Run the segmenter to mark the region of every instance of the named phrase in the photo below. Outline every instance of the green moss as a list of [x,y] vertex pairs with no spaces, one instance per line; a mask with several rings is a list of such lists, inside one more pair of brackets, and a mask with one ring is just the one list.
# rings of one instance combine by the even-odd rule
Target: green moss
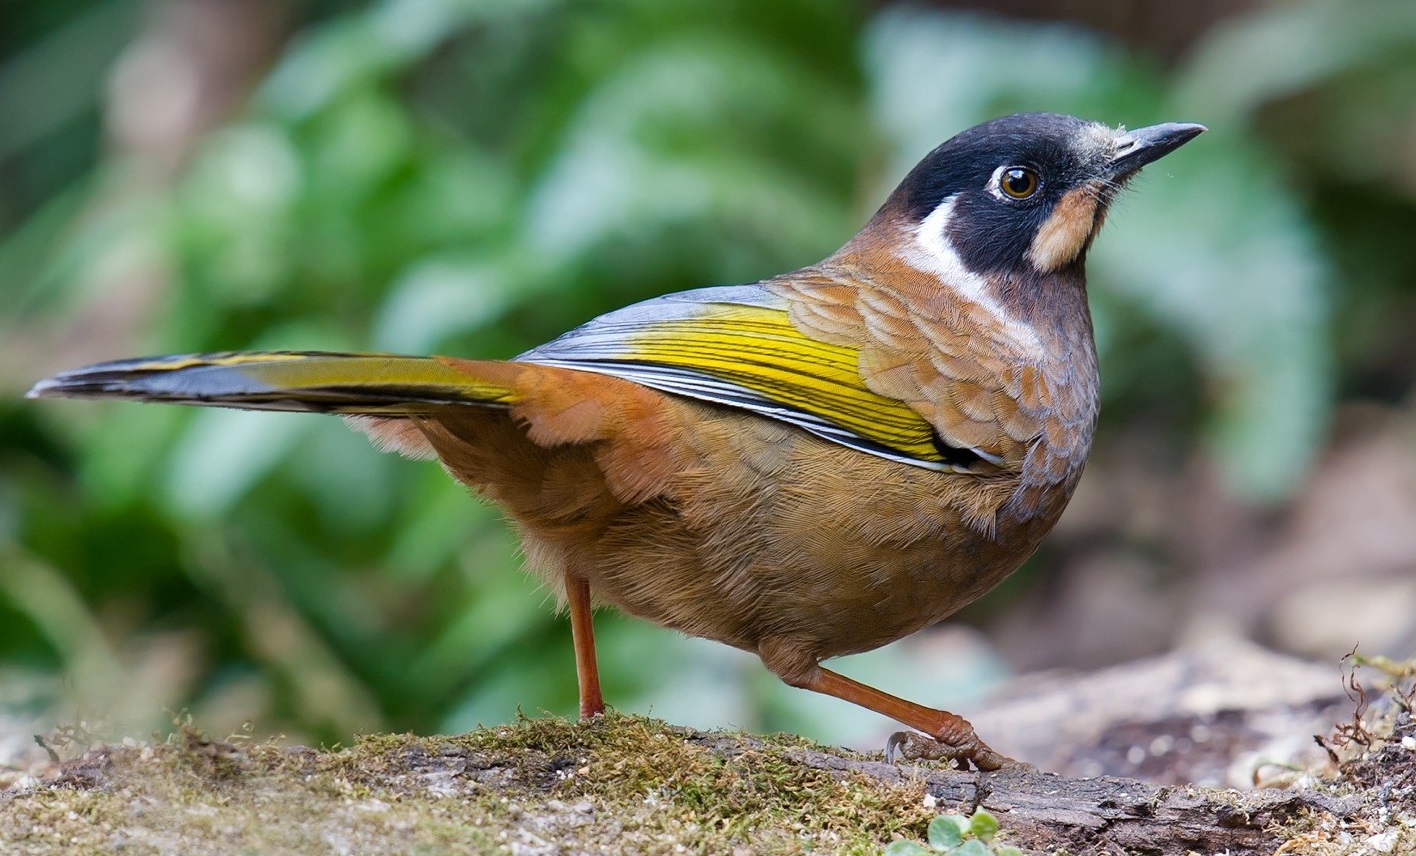
[[162,745],[99,748],[65,765],[53,780],[0,798],[0,853],[39,853],[158,852],[178,850],[190,854],[247,852],[480,853],[521,844],[533,849],[554,843],[569,852],[719,853],[745,847],[754,853],[876,853],[895,836],[921,837],[931,814],[923,807],[923,783],[884,784],[871,778],[808,767],[797,760],[804,749],[833,752],[797,738],[735,738],[675,728],[654,720],[611,714],[586,724],[541,718],[453,737],[370,736],[339,752],[212,741],[186,728]]

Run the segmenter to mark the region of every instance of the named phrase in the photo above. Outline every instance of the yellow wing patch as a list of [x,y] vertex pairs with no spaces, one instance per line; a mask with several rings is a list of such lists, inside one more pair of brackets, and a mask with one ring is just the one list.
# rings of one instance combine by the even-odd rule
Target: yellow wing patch
[[625,358],[698,373],[741,387],[781,405],[811,415],[870,442],[926,463],[944,460],[934,442],[932,425],[905,403],[870,391],[861,376],[858,349],[812,340],[793,327],[785,311],[749,306],[720,306],[712,314],[689,318],[665,319],[645,326],[625,338]]

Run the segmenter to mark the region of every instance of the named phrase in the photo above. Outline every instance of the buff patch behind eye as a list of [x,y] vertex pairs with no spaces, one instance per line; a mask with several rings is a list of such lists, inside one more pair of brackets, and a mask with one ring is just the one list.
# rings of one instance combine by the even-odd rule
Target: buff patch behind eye
[[1058,201],[1051,214],[1039,229],[1028,251],[1028,259],[1039,272],[1053,272],[1076,259],[1096,226],[1098,203],[1097,195],[1091,187],[1083,186],[1071,190]]

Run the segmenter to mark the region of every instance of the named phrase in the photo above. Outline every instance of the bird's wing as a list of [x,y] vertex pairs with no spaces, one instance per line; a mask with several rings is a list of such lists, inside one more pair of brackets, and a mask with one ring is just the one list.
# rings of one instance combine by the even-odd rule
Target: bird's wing
[[909,402],[873,391],[862,376],[860,348],[809,337],[792,323],[789,300],[772,292],[765,284],[696,289],[649,300],[605,315],[518,357],[516,361],[603,373],[663,391],[745,410],[790,423],[827,439],[878,456],[934,470],[976,471],[1000,462],[996,454],[983,446],[955,445]]
[[[1067,447],[1066,435],[1079,427],[1053,417],[1055,398],[1087,394],[1086,384],[1064,382],[1060,387],[1041,363],[1037,332],[929,276],[901,269],[882,277],[865,270],[825,264],[769,280],[762,285],[786,301],[793,326],[812,339],[858,349],[860,373],[867,388],[882,396],[901,401],[925,419],[949,447],[970,449],[1006,469],[1047,466],[1050,478],[1066,475],[1049,469],[1065,459],[1043,460],[1037,456],[1039,438],[1045,436],[1051,449]],[[1095,411],[1079,406],[1084,418],[1094,418]]]

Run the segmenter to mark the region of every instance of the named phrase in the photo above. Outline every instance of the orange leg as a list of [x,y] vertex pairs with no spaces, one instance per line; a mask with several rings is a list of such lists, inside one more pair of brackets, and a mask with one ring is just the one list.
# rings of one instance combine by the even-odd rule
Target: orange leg
[[566,586],[573,642],[575,651],[580,703],[580,718],[587,719],[603,713],[605,706],[600,686],[594,642],[592,614],[589,583],[585,579],[573,573],[566,573]]
[[882,714],[926,734],[936,742],[923,741],[916,735],[898,733],[892,736],[887,746],[887,760],[892,760],[896,750],[903,749],[908,756],[917,758],[946,759],[965,764],[970,761],[982,770],[995,770],[1015,762],[990,748],[979,739],[971,724],[961,717],[946,711],[929,708],[883,692],[818,666],[807,678],[794,685],[839,698]]

